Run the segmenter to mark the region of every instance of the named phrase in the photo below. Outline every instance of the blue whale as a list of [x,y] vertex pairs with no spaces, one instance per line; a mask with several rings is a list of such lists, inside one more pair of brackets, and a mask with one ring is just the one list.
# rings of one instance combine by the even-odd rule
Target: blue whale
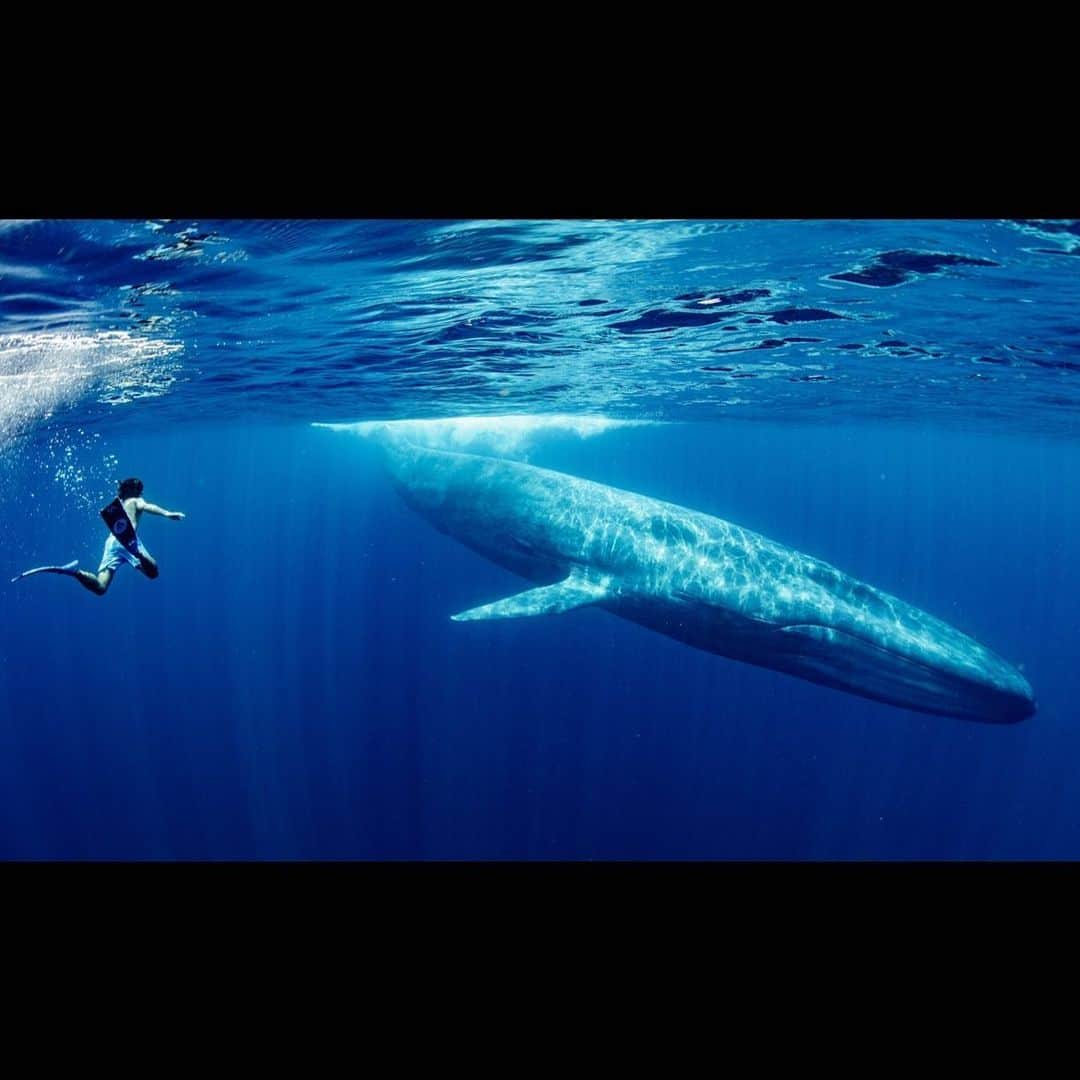
[[718,518],[624,490],[516,461],[426,447],[383,428],[379,441],[393,482],[406,503],[438,529],[495,563],[537,584],[534,588],[451,616],[460,621],[557,614],[590,604],[697,648],[871,699],[922,712],[991,723],[1019,722],[1036,711],[1032,688],[1016,668],[968,636],[940,620],[821,561]]

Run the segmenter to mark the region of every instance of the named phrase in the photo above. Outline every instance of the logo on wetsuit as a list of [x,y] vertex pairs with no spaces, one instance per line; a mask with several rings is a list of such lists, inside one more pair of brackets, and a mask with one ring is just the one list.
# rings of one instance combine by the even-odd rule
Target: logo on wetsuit
[[121,536],[128,529],[128,522],[122,518],[116,521],[113,526],[113,531],[116,536]]

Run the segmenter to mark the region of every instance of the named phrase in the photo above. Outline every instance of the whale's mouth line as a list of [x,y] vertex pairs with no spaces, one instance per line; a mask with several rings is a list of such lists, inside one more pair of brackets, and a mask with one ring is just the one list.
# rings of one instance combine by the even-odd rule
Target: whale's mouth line
[[826,643],[818,634],[830,634],[830,643],[838,638],[848,640],[897,662],[913,673],[918,672],[929,676],[936,680],[946,680],[952,684],[951,690],[955,693],[970,692],[973,687],[977,687],[979,692],[991,695],[1012,695],[1011,690],[990,686],[981,686],[972,679],[966,679],[951,672],[946,668],[877,643],[859,635],[817,623],[794,623],[778,627],[778,631],[803,635],[808,639]]
[[818,634],[826,634],[849,640],[884,655],[932,674],[940,675],[944,673],[942,669],[849,631],[835,628],[822,623],[799,622],[780,626],[776,628],[779,632],[798,634],[808,639],[825,643]]
[[945,677],[951,679],[956,679],[951,673],[942,667],[891,648],[849,631],[836,629],[825,624],[801,622],[778,627],[779,631],[788,633],[801,634],[807,638],[824,643],[820,637],[806,631],[815,631],[848,640],[907,666],[938,678]]
[[[779,631],[797,633],[808,631],[816,631],[829,634],[853,642],[884,655],[936,675],[949,674],[945,669],[930,662],[889,647],[862,635],[833,627],[823,623],[813,623],[801,622],[780,626]],[[805,637],[812,638],[817,636],[807,633]]]

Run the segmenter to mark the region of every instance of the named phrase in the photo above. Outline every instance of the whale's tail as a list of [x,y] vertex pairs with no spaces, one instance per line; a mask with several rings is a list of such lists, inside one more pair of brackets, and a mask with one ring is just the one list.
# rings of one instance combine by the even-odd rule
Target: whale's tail
[[649,420],[627,420],[587,414],[514,414],[508,415],[447,417],[443,418],[375,420],[352,423],[317,423],[312,426],[351,433],[371,442],[378,451],[383,464],[401,494],[411,503],[420,474],[432,468],[439,453],[464,454],[498,459],[527,461],[531,451],[546,439],[571,437],[584,440],[620,428],[653,425],[662,422]]
[[518,415],[470,416],[423,419],[378,420],[355,423],[318,423],[313,426],[350,432],[384,447],[393,447],[408,443],[427,449],[463,452],[500,458],[525,459],[530,451],[545,438],[563,437],[590,438],[616,429],[657,424],[650,420],[628,420],[586,414],[522,414]]

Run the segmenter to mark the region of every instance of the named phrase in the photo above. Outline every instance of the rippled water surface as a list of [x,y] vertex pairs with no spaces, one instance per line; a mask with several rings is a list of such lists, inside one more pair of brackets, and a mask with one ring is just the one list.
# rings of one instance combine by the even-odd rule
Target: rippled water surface
[[258,414],[333,420],[506,411],[597,411],[664,419],[934,418],[989,429],[1074,432],[1080,399],[1080,330],[1075,316],[1080,285],[1080,226],[1073,221],[405,222],[13,222],[0,227],[1,422],[8,435],[59,407],[79,404],[81,419],[138,415],[152,422]]

